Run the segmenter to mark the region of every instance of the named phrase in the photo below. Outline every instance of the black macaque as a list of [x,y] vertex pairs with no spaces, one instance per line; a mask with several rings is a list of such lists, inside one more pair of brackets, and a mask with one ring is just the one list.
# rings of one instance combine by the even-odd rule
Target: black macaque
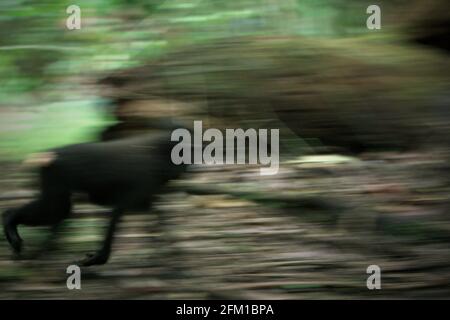
[[129,210],[150,210],[154,196],[160,193],[166,183],[170,180],[178,178],[185,170],[184,165],[174,165],[171,160],[171,151],[176,142],[171,142],[171,130],[163,130],[155,134],[149,134],[123,139],[72,145],[51,150],[40,159],[40,194],[38,199],[18,208],[7,210],[3,215],[3,223],[5,235],[13,250],[17,255],[21,252],[22,242],[17,229],[18,225],[41,226],[56,226],[70,215],[72,206],[71,197],[72,193],[81,192],[87,194],[91,203],[112,207],[111,219],[102,247],[94,254],[89,255],[79,263],[85,266],[103,264],[107,262],[111,251],[111,246],[116,226],[122,214]]

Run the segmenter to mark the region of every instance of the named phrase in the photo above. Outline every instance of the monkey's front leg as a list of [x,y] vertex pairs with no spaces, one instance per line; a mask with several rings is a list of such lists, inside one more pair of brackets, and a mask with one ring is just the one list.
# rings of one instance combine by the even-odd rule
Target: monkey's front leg
[[100,265],[105,264],[108,260],[111,252],[111,248],[113,239],[117,224],[119,221],[123,210],[118,209],[114,209],[112,213],[112,217],[103,243],[102,248],[93,254],[87,254],[86,258],[78,262],[83,266]]

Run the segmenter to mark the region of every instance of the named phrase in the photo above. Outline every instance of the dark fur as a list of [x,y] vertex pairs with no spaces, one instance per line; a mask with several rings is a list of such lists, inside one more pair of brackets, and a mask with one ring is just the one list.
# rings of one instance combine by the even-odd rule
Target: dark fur
[[145,135],[133,138],[102,142],[79,144],[51,150],[56,154],[56,158],[48,165],[40,168],[40,195],[38,199],[18,208],[9,210],[3,214],[3,221],[4,229],[7,239],[16,253],[20,253],[22,241],[17,231],[17,225],[45,225],[56,226],[71,214],[71,195],[75,192],[82,192],[88,195],[91,203],[113,207],[111,221],[102,248],[95,254],[89,256],[81,262],[85,265],[102,264],[107,262],[110,254],[112,240],[117,222],[122,214],[128,210],[146,210],[150,208],[154,197],[169,180],[179,177],[184,170],[184,166],[178,166],[173,164],[170,157],[172,147],[176,143],[170,141],[170,131],[165,131],[157,134]]

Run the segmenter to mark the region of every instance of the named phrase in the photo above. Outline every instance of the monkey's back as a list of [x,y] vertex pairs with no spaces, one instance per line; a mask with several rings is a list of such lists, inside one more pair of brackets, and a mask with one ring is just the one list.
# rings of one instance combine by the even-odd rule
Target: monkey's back
[[61,188],[66,188],[72,192],[86,192],[93,203],[113,206],[120,205],[133,208],[143,208],[148,206],[153,195],[157,194],[169,180],[177,178],[184,170],[184,166],[174,165],[170,158],[172,148],[175,143],[170,140],[170,131],[157,134],[145,135],[132,138],[112,141],[78,144],[52,150],[56,155],[55,160],[48,166],[42,169],[43,180],[54,180],[59,182]]

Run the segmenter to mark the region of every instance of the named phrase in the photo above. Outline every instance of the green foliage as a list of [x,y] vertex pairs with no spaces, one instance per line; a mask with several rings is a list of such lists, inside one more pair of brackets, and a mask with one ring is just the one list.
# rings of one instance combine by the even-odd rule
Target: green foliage
[[[33,131],[17,133],[1,130],[0,135],[7,142],[0,142],[1,152],[23,154],[37,148],[78,141],[82,137],[87,137],[85,122],[95,121],[95,127],[108,121],[94,113],[98,99],[85,82],[94,79],[113,70],[139,65],[145,61],[163,56],[166,52],[207,42],[219,38],[234,38],[259,35],[264,37],[290,35],[297,35],[333,38],[359,34],[365,31],[366,7],[372,2],[351,0],[243,0],[239,1],[199,0],[80,0],[76,3],[81,9],[81,30],[67,30],[66,25],[66,8],[74,2],[69,0],[2,0],[0,6],[0,108],[31,106],[39,104],[43,110],[56,101],[63,101],[52,116],[54,122],[67,127],[64,133],[60,133],[58,128],[49,127],[37,134]],[[74,116],[64,106],[68,103],[81,104],[86,103],[86,92],[93,97],[89,99],[90,110],[80,107],[79,119],[67,124],[67,116]],[[402,1],[381,1],[382,5],[390,9]],[[222,85],[242,87],[242,84],[223,81]],[[36,144],[38,139],[44,139],[45,143]],[[40,119],[33,127],[40,127]],[[21,141],[28,141],[25,146]]]

